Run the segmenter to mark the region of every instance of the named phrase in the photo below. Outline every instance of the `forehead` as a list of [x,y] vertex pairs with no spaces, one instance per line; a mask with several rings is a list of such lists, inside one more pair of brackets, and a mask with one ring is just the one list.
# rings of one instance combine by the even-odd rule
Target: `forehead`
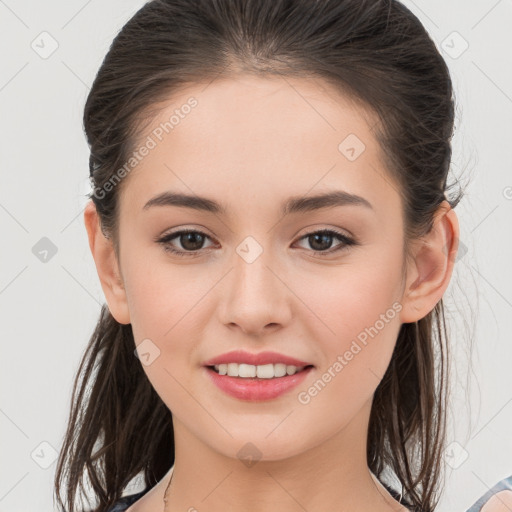
[[[149,108],[154,113],[149,127],[145,129],[142,135],[154,132],[159,143],[171,133],[176,144],[181,134],[180,146],[187,142],[192,148],[200,142],[205,150],[212,150],[220,140],[230,135],[234,141],[263,141],[267,147],[279,146],[283,139],[306,143],[306,148],[316,142],[315,149],[320,150],[318,143],[325,139],[325,147],[332,149],[332,141],[336,142],[345,133],[352,133],[372,144],[373,135],[372,130],[377,125],[377,116],[357,98],[344,93],[330,84],[319,79],[306,78],[278,77],[265,78],[242,75],[237,77],[190,85],[175,91],[169,99]],[[237,153],[240,158],[243,148],[237,147]],[[190,138],[190,131],[194,132],[195,138]],[[330,132],[331,137],[324,137]],[[190,103],[196,104],[191,108]]]
[[318,79],[239,77],[186,86],[152,109],[156,113],[140,135],[136,149],[151,140],[151,149],[130,173],[123,200],[140,211],[150,196],[170,188],[185,193],[221,197],[224,203],[246,201],[252,197],[269,200],[279,198],[336,188],[367,197],[371,203],[386,194],[382,187],[390,185],[390,179],[384,175],[382,152],[373,130],[377,123],[377,116],[351,97]]

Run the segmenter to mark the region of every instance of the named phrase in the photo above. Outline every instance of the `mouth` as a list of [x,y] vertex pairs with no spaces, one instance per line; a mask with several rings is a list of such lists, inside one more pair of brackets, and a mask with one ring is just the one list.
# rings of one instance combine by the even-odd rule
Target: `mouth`
[[269,364],[256,366],[233,363],[213,365],[203,366],[208,378],[219,389],[224,393],[238,400],[253,402],[260,402],[275,399],[289,393],[307,378],[309,373],[314,371],[314,365],[296,367],[292,365],[276,364]]
[[255,381],[269,379],[280,379],[295,375],[313,368],[313,365],[307,365],[298,367],[294,365],[287,365],[283,363],[259,365],[254,365],[239,363],[226,363],[224,364],[210,365],[206,367],[216,374],[244,380]]

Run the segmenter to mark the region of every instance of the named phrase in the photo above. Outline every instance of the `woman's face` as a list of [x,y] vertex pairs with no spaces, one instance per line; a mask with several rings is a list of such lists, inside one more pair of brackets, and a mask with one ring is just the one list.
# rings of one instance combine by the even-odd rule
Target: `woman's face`
[[[118,322],[131,323],[145,372],[156,391],[172,412],[177,433],[182,428],[212,450],[229,457],[240,457],[244,449],[255,452],[248,455],[272,461],[307,451],[350,427],[364,442],[372,397],[389,363],[403,318],[403,224],[401,195],[384,168],[382,152],[371,129],[377,119],[325,84],[306,80],[243,78],[188,87],[169,101],[139,139],[137,163],[124,179],[120,203],[120,269],[126,295],[127,315],[117,314]],[[236,349],[256,354],[269,350],[313,365],[295,386],[272,398],[262,394],[233,396],[216,385],[205,362]],[[174,204],[172,200],[150,201],[163,194],[186,194],[205,209]],[[168,237],[165,243],[156,240],[183,230],[199,231],[205,235]],[[312,200],[325,194],[337,194],[335,201]],[[274,392],[280,376],[263,384]],[[165,247],[188,253],[180,257]],[[332,231],[354,241],[352,245]],[[361,197],[349,202],[348,194]],[[321,237],[320,230],[332,232]]]

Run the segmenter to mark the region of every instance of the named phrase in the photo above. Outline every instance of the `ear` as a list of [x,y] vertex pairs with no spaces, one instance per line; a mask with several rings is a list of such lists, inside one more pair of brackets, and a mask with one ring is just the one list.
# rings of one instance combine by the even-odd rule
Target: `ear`
[[121,324],[130,324],[130,319],[126,294],[114,248],[112,241],[103,234],[96,208],[92,200],[87,203],[84,212],[84,220],[88,236],[90,249],[95,262],[96,268],[109,309],[113,317]]
[[401,322],[406,323],[414,322],[424,317],[432,310],[442,297],[450,281],[455,261],[459,243],[459,226],[457,216],[446,199],[440,206],[435,214],[432,229],[427,235],[415,241],[412,246],[413,258],[407,265],[407,278],[402,299]]

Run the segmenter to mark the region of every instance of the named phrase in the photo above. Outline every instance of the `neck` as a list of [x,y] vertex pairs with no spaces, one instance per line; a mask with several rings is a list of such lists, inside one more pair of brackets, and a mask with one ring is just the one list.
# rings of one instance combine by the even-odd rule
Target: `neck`
[[249,463],[247,459],[227,457],[205,445],[178,421],[174,418],[175,450],[175,464],[163,483],[162,501],[166,501],[164,512],[174,512],[180,510],[206,510],[210,512],[229,512],[233,511],[260,512],[277,509],[283,512],[295,512],[300,508],[307,510],[329,510],[343,512],[404,510],[370,472],[366,460],[366,440],[369,414],[371,405],[371,400],[354,418],[350,423],[322,443],[283,459],[266,461],[263,456],[258,460]]

